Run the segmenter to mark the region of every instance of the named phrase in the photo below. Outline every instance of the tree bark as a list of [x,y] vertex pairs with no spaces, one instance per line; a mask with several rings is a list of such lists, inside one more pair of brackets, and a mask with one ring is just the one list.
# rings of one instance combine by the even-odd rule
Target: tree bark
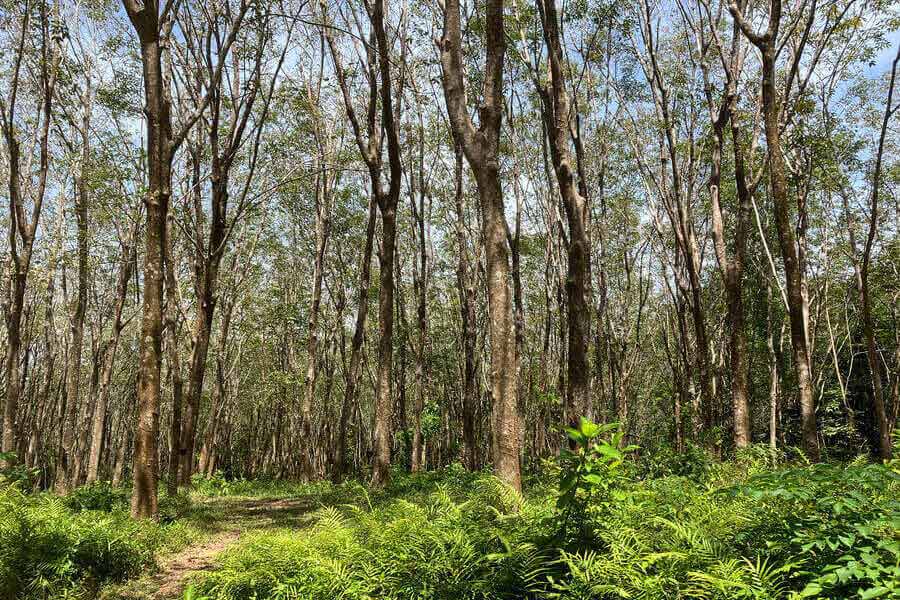
[[778,34],[782,11],[781,0],[770,0],[769,20],[766,32],[760,35],[752,31],[745,21],[737,5],[731,4],[729,9],[745,36],[760,49],[762,60],[762,104],[768,159],[770,188],[785,273],[793,357],[798,386],[801,415],[802,447],[809,460],[817,463],[820,456],[816,420],[807,329],[804,308],[803,275],[793,226],[791,222],[786,171],[781,143],[780,110],[780,99],[775,80],[778,48]]
[[167,494],[171,497],[178,493],[181,439],[183,396],[183,381],[180,354],[178,346],[179,302],[178,285],[175,274],[177,267],[174,257],[172,236],[174,219],[171,213],[167,217],[165,252],[165,282],[166,294],[165,321],[167,353],[169,358],[169,369],[172,380],[172,418],[169,437],[170,443],[167,482]]
[[500,180],[499,139],[502,120],[503,87],[502,83],[505,48],[503,17],[503,0],[488,0],[486,4],[486,61],[482,101],[479,107],[480,125],[476,130],[469,116],[465,95],[459,0],[446,0],[444,10],[443,36],[439,43],[443,75],[442,82],[453,137],[460,146],[474,174],[482,208],[482,232],[486,259],[489,325],[491,350],[491,386],[494,416],[494,467],[498,477],[517,490],[521,490],[520,459],[520,422],[516,375],[517,362],[510,281],[509,253],[503,195]]
[[566,409],[570,426],[577,426],[580,417],[590,417],[591,397],[591,385],[588,349],[591,329],[590,266],[590,241],[587,227],[590,209],[587,194],[580,192],[569,146],[572,128],[571,121],[572,117],[567,86],[567,77],[563,67],[563,55],[555,0],[537,0],[542,21],[544,39],[548,49],[550,80],[548,86],[538,86],[542,102],[542,113],[547,132],[552,162],[567,218],[569,234],[567,240],[568,268],[565,286],[568,312],[568,347]]
[[[722,57],[725,68],[725,85],[719,107],[716,111],[706,61],[701,61],[706,87],[706,92],[714,134],[709,185],[711,204],[714,249],[725,289],[728,323],[734,446],[745,449],[751,443],[751,424],[749,404],[747,343],[745,329],[745,313],[743,303],[743,278],[747,237],[751,215],[751,192],[748,185],[741,128],[737,119],[737,83],[742,65],[741,34],[737,24],[733,24],[730,54]],[[725,124],[730,122],[734,164],[734,176],[737,192],[733,253],[729,256],[726,246],[723,211],[721,204],[721,169],[725,140]]]
[[456,223],[455,227],[458,250],[457,277],[457,289],[460,305],[461,334],[463,365],[463,395],[462,418],[465,463],[468,469],[474,472],[478,467],[478,453],[475,426],[476,396],[476,368],[475,357],[477,332],[474,277],[471,271],[465,220],[463,166],[463,154],[459,145],[454,143],[455,157],[455,195]]
[[139,367],[137,393],[137,417],[134,440],[133,484],[131,512],[133,518],[157,518],[159,462],[157,447],[159,428],[160,381],[163,304],[163,278],[166,217],[168,211],[171,185],[172,131],[169,100],[166,95],[163,71],[158,1],[150,0],[142,4],[134,0],[122,0],[139,38],[144,86],[144,112],[147,123],[147,155],[148,187],[144,201],[146,209],[145,249],[143,273],[144,288],[139,348]]
[[331,191],[328,176],[324,169],[319,177],[321,182],[317,181],[315,229],[316,246],[312,279],[312,297],[308,319],[307,362],[304,385],[305,389],[301,412],[302,434],[305,450],[303,456],[304,476],[311,481],[314,476],[312,461],[312,406],[314,398],[317,375],[318,320],[321,302],[325,255],[330,231],[330,205]]
[[81,360],[87,299],[88,239],[89,231],[88,212],[89,194],[86,173],[90,159],[90,144],[91,86],[89,78],[83,100],[83,111],[82,122],[79,128],[82,142],[81,162],[76,184],[75,212],[77,232],[77,292],[75,304],[70,320],[71,344],[69,349],[66,385],[67,408],[65,420],[63,424],[63,441],[59,458],[55,488],[57,493],[65,494],[78,477],[78,473],[73,471],[73,458],[72,453],[75,447],[76,418],[80,395],[80,387]]
[[410,203],[413,220],[413,231],[417,249],[417,256],[413,263],[413,277],[416,300],[416,317],[418,336],[415,353],[416,363],[415,367],[416,389],[413,416],[414,421],[411,454],[411,472],[417,472],[424,469],[424,444],[421,423],[421,418],[424,407],[427,381],[425,362],[425,350],[427,335],[427,289],[428,273],[425,225],[424,153],[424,126],[420,118],[418,133],[418,158],[417,173],[410,176]]

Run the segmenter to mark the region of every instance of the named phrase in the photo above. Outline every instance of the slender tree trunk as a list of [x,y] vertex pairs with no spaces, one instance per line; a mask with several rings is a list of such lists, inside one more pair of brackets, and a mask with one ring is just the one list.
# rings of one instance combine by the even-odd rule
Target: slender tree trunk
[[484,84],[480,109],[480,128],[476,130],[469,116],[465,97],[459,0],[447,0],[445,4],[443,36],[440,42],[443,87],[453,137],[461,147],[474,173],[482,207],[482,235],[485,248],[491,357],[491,386],[494,415],[494,465],[497,475],[516,490],[521,489],[520,461],[521,429],[518,403],[517,362],[514,328],[506,218],[500,178],[499,137],[502,120],[503,87],[502,83],[505,43],[502,0],[488,0],[485,13],[486,37],[486,59]]
[[590,243],[587,225],[589,212],[588,198],[579,188],[576,179],[576,172],[569,147],[572,129],[571,122],[572,117],[564,69],[558,17],[555,0],[541,0],[540,5],[544,37],[548,50],[548,59],[551,76],[549,85],[539,91],[542,98],[543,118],[547,130],[552,162],[567,218],[569,233],[567,241],[568,269],[565,285],[568,317],[568,349],[566,403],[569,425],[576,426],[580,417],[590,417],[591,395],[589,360],[589,342],[591,329],[590,298]]
[[[709,186],[712,210],[712,230],[717,261],[725,289],[728,323],[732,408],[734,426],[733,439],[736,448],[745,448],[751,443],[751,424],[748,397],[748,366],[743,299],[743,274],[751,207],[750,193],[747,184],[740,128],[735,118],[736,96],[734,80],[735,74],[729,73],[725,90],[718,114],[714,112],[711,92],[707,92],[713,124],[714,138]],[[723,212],[720,204],[722,154],[725,142],[725,121],[730,121],[731,127],[734,161],[734,171],[738,204],[735,221],[734,248],[730,257],[726,247]],[[735,65],[740,33],[735,25],[731,65]]]
[[87,300],[88,272],[88,210],[89,196],[86,172],[90,158],[90,98],[91,90],[88,82],[83,109],[84,113],[81,126],[82,148],[81,163],[76,186],[75,212],[77,227],[77,293],[75,305],[70,323],[71,335],[71,345],[69,350],[66,387],[67,405],[66,417],[63,429],[63,441],[55,486],[57,493],[62,494],[69,490],[70,483],[77,479],[79,473],[73,473],[72,465],[73,459],[72,452],[75,446],[76,415],[80,396],[80,380],[84,325]]
[[216,377],[209,417],[200,454],[198,472],[209,477],[214,473],[213,457],[216,450],[216,438],[219,428],[219,423],[223,406],[226,400],[225,377],[225,363],[234,307],[234,301],[225,300],[223,309],[220,314],[221,322],[216,351]]
[[360,378],[360,370],[368,309],[368,297],[370,278],[370,269],[376,223],[377,205],[373,197],[369,202],[369,212],[367,222],[365,242],[360,262],[358,290],[357,310],[351,348],[350,364],[348,370],[347,386],[342,403],[338,435],[338,454],[335,469],[334,480],[341,480],[347,471],[346,459],[347,449],[347,426],[353,409],[357,404],[358,387]]
[[304,475],[309,481],[314,477],[312,459],[313,448],[312,439],[312,406],[315,394],[317,370],[318,320],[320,310],[324,272],[324,262],[330,230],[330,188],[327,175],[323,172],[320,176],[321,182],[317,181],[315,226],[316,248],[314,261],[311,304],[308,317],[307,356],[304,397],[301,409],[301,418],[303,442],[305,449],[301,455],[304,469]]
[[128,239],[121,245],[119,266],[113,312],[114,313],[111,337],[101,353],[103,364],[101,371],[97,402],[93,417],[91,429],[91,441],[87,469],[87,483],[97,480],[100,466],[105,424],[108,411],[110,389],[119,339],[124,326],[122,316],[135,257],[133,245],[137,236],[137,226],[135,226]]
[[793,357],[798,387],[801,416],[802,446],[808,458],[815,463],[820,458],[811,370],[811,363],[805,309],[806,304],[803,271],[790,214],[786,169],[781,145],[780,108],[781,101],[776,84],[778,46],[778,33],[782,15],[781,0],[771,0],[767,30],[761,35],[753,32],[736,5],[731,3],[729,9],[745,36],[760,49],[762,61],[762,108],[767,148],[770,192],[773,203],[781,253],[784,265]]
[[170,444],[167,483],[167,493],[170,497],[176,495],[178,491],[183,399],[183,382],[181,364],[177,335],[179,317],[177,281],[175,275],[176,264],[174,259],[172,234],[174,219],[171,213],[167,217],[165,260],[165,284],[166,290],[165,327],[167,335],[166,343],[172,382],[172,419],[169,436]]
[[380,82],[381,120],[387,141],[389,165],[389,188],[386,193],[376,194],[382,221],[382,238],[379,254],[380,266],[378,372],[375,405],[374,450],[371,484],[377,488],[389,484],[392,437],[392,418],[393,406],[390,392],[393,356],[393,325],[394,261],[396,230],[396,210],[401,189],[402,168],[399,137],[392,88],[390,51],[384,23],[384,0],[376,0],[372,5],[370,19],[377,44]]
[[819,461],[819,448],[806,324],[803,312],[804,303],[802,277],[794,231],[790,217],[787,183],[781,145],[778,100],[775,81],[775,57],[776,49],[773,42],[763,52],[763,109],[768,152],[771,191],[787,285],[791,336],[794,364],[797,379],[801,412],[802,445],[809,459],[815,462]]
[[425,348],[427,336],[427,252],[425,230],[424,200],[426,191],[424,187],[424,126],[419,122],[419,142],[418,173],[411,176],[410,204],[413,217],[414,235],[418,251],[418,262],[414,261],[413,276],[416,299],[416,309],[418,336],[416,350],[416,364],[415,368],[416,388],[413,416],[414,422],[411,455],[411,472],[417,472],[423,469],[424,449],[421,422],[425,401],[426,384],[425,361]]
[[379,328],[378,361],[375,405],[374,448],[372,471],[372,483],[376,488],[385,486],[390,480],[391,444],[391,434],[393,403],[391,395],[393,339],[394,281],[394,263],[396,224],[396,213],[394,208],[379,201],[382,227],[382,237],[379,250]]
[[30,270],[33,246],[44,200],[50,159],[49,134],[52,115],[52,104],[61,55],[55,41],[51,40],[49,3],[42,2],[39,11],[40,51],[39,77],[41,98],[33,118],[40,125],[34,135],[39,140],[40,156],[37,187],[34,191],[30,218],[26,216],[25,201],[21,188],[19,123],[16,122],[16,99],[22,63],[26,53],[25,42],[33,12],[24,10],[19,38],[13,56],[12,78],[7,101],[0,103],[0,129],[6,142],[9,161],[8,176],[10,223],[9,229],[10,259],[8,293],[8,309],[5,315],[7,336],[6,363],[5,367],[6,393],[3,415],[3,433],[0,450],[5,456],[0,461],[0,466],[9,466],[17,460],[10,454],[17,451],[18,435],[17,412],[24,385],[24,374],[18,369],[22,344],[21,329],[28,275]]
[[476,340],[476,314],[474,276],[470,273],[469,254],[466,231],[464,201],[463,154],[459,145],[455,144],[455,182],[456,235],[458,250],[457,277],[457,289],[460,305],[461,335],[463,362],[463,395],[462,418],[465,463],[468,469],[473,471],[477,469],[477,444],[475,428],[476,392],[476,366],[475,362]]
[[862,316],[864,336],[866,340],[866,354],[872,380],[873,396],[873,403],[879,427],[879,452],[882,459],[889,460],[893,450],[891,437],[894,424],[886,409],[884,397],[881,369],[881,361],[878,354],[869,290],[868,277],[872,248],[878,229],[878,215],[883,155],[889,120],[897,107],[893,107],[893,97],[900,54],[900,44],[892,64],[890,81],[877,149],[870,196],[870,205],[869,226],[861,260],[857,259],[856,245],[846,197],[845,208],[848,218],[848,229],[855,270],[857,287]]
[[137,417],[134,440],[133,490],[132,494],[131,513],[134,518],[156,518],[158,514],[158,494],[159,459],[157,448],[159,425],[161,350],[163,303],[164,258],[166,218],[169,204],[171,175],[171,122],[169,104],[165,94],[159,27],[158,4],[152,0],[140,6],[135,0],[122,0],[140,40],[147,126],[148,187],[145,198],[146,212],[146,226],[143,277],[144,287],[140,336],[137,402]]

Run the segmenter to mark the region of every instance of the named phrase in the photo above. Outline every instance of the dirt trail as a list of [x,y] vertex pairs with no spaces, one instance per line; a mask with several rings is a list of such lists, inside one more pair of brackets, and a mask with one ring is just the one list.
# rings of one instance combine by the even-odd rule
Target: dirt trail
[[214,569],[220,554],[238,541],[243,534],[282,527],[300,525],[300,519],[311,510],[310,503],[304,499],[290,499],[268,500],[264,499],[240,500],[223,499],[219,501],[226,518],[217,524],[217,531],[209,537],[187,547],[175,554],[160,561],[159,570],[132,581],[112,594],[103,596],[104,600],[180,600],[191,574]]

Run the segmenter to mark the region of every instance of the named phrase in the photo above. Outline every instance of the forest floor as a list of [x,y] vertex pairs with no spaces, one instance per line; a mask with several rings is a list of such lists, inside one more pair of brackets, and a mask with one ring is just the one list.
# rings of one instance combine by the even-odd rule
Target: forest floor
[[215,569],[219,555],[239,541],[244,534],[288,527],[301,528],[308,524],[309,516],[315,505],[310,497],[286,498],[255,498],[211,497],[203,500],[212,513],[221,516],[210,524],[208,535],[173,554],[160,558],[159,568],[125,584],[108,588],[99,597],[104,600],[176,600],[181,598],[193,575]]

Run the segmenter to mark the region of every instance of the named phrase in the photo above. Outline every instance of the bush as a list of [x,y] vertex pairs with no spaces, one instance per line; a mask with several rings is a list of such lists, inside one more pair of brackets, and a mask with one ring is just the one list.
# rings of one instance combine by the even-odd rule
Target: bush
[[[242,600],[257,598],[436,600],[515,598],[570,600],[642,599],[791,600],[808,597],[833,599],[900,598],[900,463],[797,466],[781,466],[767,449],[754,448],[728,463],[714,463],[705,454],[686,457],[677,470],[627,461],[618,438],[601,439],[616,428],[585,423],[571,432],[579,448],[560,457],[558,489],[538,486],[523,497],[488,475],[468,473],[458,467],[414,476],[396,475],[393,486],[370,497],[360,490],[352,505],[320,510],[311,530],[300,535],[290,530],[258,534],[226,554],[222,569],[198,579],[195,598]],[[664,476],[646,477],[655,468]]]
[[109,482],[97,481],[77,488],[64,497],[64,505],[75,511],[91,510],[107,512],[127,508],[129,500],[128,492],[122,488],[115,488]]
[[354,505],[320,510],[311,529],[300,537],[289,531],[259,535],[227,554],[222,569],[198,582],[198,593],[217,598],[239,599],[262,598],[379,598],[387,600],[421,598],[455,599],[521,597],[541,585],[548,561],[534,545],[519,542],[509,522],[533,520],[522,497],[494,478],[466,476],[452,470],[445,482],[426,485],[432,476],[398,478],[397,486],[409,492],[401,499],[393,499],[391,489],[371,510]]
[[127,495],[104,484],[94,484],[75,491],[70,497],[60,498],[49,494],[25,495],[14,486],[0,487],[0,598],[43,599],[88,594],[106,582],[117,582],[136,575],[153,563],[156,552],[167,545],[190,537],[181,524],[163,525],[154,522],[131,520],[127,512]]
[[734,488],[733,492],[754,498],[763,516],[742,543],[749,545],[756,539],[765,539],[774,556],[803,558],[803,574],[810,580],[800,596],[845,598],[858,594],[860,598],[900,597],[900,475],[888,466],[859,461],[846,467],[822,464],[761,474]]
[[39,470],[35,468],[28,468],[21,464],[15,461],[16,453],[12,452],[0,452],[0,464],[10,460],[10,465],[0,469],[0,487],[12,485],[18,485],[20,489],[26,490],[31,488],[39,474]]

